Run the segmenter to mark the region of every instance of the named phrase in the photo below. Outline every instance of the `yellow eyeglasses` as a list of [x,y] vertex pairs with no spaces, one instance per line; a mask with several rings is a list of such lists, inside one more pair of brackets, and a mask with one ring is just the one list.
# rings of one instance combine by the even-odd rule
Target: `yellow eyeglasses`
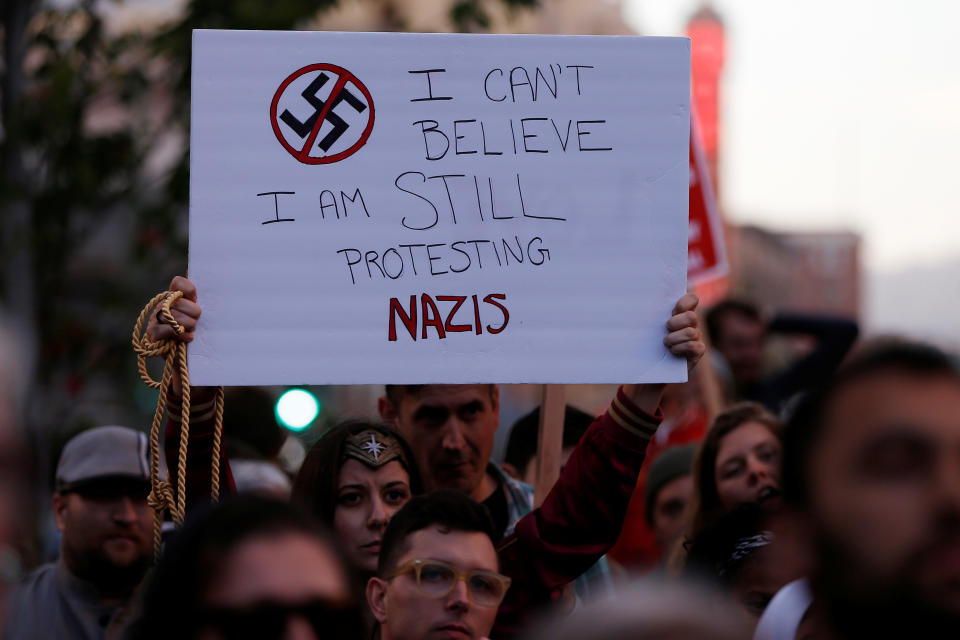
[[469,598],[474,605],[485,607],[497,607],[502,602],[511,583],[511,579],[498,573],[484,570],[461,571],[457,568],[443,561],[434,560],[414,559],[396,568],[383,577],[388,580],[404,574],[413,573],[418,587],[424,594],[438,598],[445,597],[452,591],[459,580],[463,579],[466,585]]

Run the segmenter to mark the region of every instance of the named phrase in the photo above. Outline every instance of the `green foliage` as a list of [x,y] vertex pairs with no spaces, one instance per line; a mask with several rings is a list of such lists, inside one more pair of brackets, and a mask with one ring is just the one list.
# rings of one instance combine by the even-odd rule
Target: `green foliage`
[[[490,29],[491,21],[485,9],[481,0],[456,0],[452,5],[450,10],[451,20],[459,32],[465,32],[484,31]],[[504,5],[511,10],[536,8],[540,0],[501,0]]]
[[489,17],[480,4],[479,0],[458,0],[451,9],[451,19],[460,32],[466,32],[475,31],[474,27],[485,29],[489,28],[490,22]]
[[3,172],[4,182],[0,187],[5,206],[15,199],[26,204],[30,213],[23,227],[3,240],[18,247],[30,246],[37,305],[35,322],[42,352],[37,365],[41,383],[68,376],[89,359],[92,347],[84,348],[74,337],[96,337],[96,318],[85,321],[75,315],[75,281],[71,276],[75,253],[97,231],[106,212],[119,205],[136,202],[135,186],[143,154],[133,131],[104,122],[102,127],[90,127],[90,119],[104,101],[127,100],[127,107],[133,107],[144,83],[138,70],[124,67],[119,61],[123,42],[105,38],[101,18],[84,6],[75,9],[45,11],[34,19],[26,51],[29,66],[25,92],[3,115],[5,158],[15,149],[25,178]]

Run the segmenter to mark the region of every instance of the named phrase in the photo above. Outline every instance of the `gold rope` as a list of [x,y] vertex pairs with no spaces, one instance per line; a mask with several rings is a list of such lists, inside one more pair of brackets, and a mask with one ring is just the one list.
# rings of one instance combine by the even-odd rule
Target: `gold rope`
[[[190,400],[190,388],[186,354],[186,344],[174,338],[155,342],[148,339],[144,332],[151,313],[157,313],[164,323],[170,325],[179,336],[185,330],[174,318],[169,307],[184,294],[180,291],[166,291],[154,296],[140,312],[133,331],[132,344],[137,356],[138,371],[141,378],[150,388],[159,390],[157,404],[150,432],[150,453],[151,491],[147,502],[155,510],[154,525],[154,550],[155,560],[159,560],[164,512],[169,509],[174,522],[178,527],[182,525],[186,510],[186,471],[189,434]],[[176,475],[177,490],[175,495],[168,479],[161,479],[159,466],[160,454],[160,437],[166,405],[166,392],[172,380],[174,368],[179,371],[181,382],[181,428]],[[211,498],[215,501],[219,498],[220,486],[220,459],[224,390],[221,386],[216,391],[211,488]],[[153,379],[146,369],[146,357],[164,357],[164,367],[159,381]]]

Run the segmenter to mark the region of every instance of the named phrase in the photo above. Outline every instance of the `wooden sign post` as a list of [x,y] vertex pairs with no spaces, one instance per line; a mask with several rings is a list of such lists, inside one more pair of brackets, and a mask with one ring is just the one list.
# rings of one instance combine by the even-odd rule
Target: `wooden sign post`
[[537,460],[537,467],[534,500],[535,507],[539,507],[559,477],[561,467],[563,434],[565,411],[565,386],[558,384],[546,384],[542,388]]

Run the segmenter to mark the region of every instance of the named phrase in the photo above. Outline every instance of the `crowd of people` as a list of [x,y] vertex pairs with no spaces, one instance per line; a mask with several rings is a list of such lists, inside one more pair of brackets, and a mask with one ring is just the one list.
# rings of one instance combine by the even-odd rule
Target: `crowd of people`
[[[326,431],[295,467],[251,475],[227,445],[220,456],[221,500],[209,501],[214,445],[214,390],[192,388],[186,487],[187,519],[181,528],[164,525],[163,553],[154,561],[149,446],[143,431],[117,426],[97,426],[70,439],[57,460],[52,505],[60,545],[56,559],[29,572],[13,570],[27,471],[18,416],[14,345],[0,342],[0,577],[4,638],[378,638],[385,640],[548,638],[604,640],[618,638],[956,638],[960,632],[960,368],[955,358],[929,345],[895,339],[856,345],[857,326],[846,320],[783,315],[768,320],[752,305],[728,299],[708,311],[703,336],[695,296],[687,294],[666,321],[664,343],[672,355],[709,372],[722,390],[723,406],[711,416],[697,400],[696,375],[680,390],[657,384],[623,384],[599,417],[568,406],[565,414],[562,471],[548,495],[534,497],[539,411],[526,415],[513,426],[502,466],[493,462],[494,436],[500,420],[500,389],[495,385],[387,385],[376,407],[379,420],[350,420]],[[150,339],[191,341],[202,314],[194,284],[178,276],[170,287],[185,294],[171,308],[182,334],[155,315],[147,329]],[[774,333],[802,334],[808,347],[772,373],[767,369],[767,339]],[[179,379],[167,387],[166,464],[175,468],[181,436]],[[260,436],[257,447],[275,458],[283,442]],[[227,415],[225,437],[242,422]]]

